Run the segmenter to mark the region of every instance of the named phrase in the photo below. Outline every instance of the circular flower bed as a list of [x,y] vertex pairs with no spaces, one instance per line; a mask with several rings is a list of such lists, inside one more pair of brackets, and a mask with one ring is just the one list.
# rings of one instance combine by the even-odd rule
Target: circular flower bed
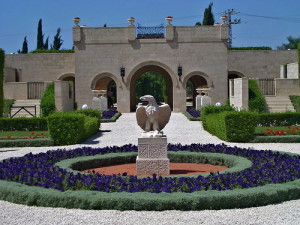
[[214,145],[210,144],[206,145],[195,144],[189,145],[178,145],[169,144],[167,148],[171,151],[182,151],[201,152],[220,153],[244,157],[252,161],[252,167],[236,173],[211,174],[207,176],[187,177],[158,177],[154,174],[152,177],[140,178],[133,176],[126,176],[126,174],[108,176],[110,175],[72,173],[55,165],[58,161],[77,157],[118,152],[136,152],[138,147],[131,145],[125,145],[121,147],[90,148],[88,147],[79,148],[72,150],[58,150],[41,153],[35,155],[31,153],[19,158],[12,158],[4,160],[0,163],[0,180],[12,181],[32,186],[36,186],[55,189],[62,191],[73,190],[89,190],[105,192],[144,192],[159,193],[164,192],[168,193],[181,192],[185,192],[189,193],[199,191],[215,190],[219,191],[250,188],[261,186],[274,183],[286,183],[300,178],[300,156],[270,151],[259,151],[234,147],[230,147],[225,145]]

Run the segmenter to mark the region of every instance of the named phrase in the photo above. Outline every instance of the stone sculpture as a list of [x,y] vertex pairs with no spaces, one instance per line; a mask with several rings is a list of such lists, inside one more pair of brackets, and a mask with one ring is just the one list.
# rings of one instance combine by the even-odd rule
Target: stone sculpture
[[171,114],[171,109],[169,105],[168,104],[158,105],[154,97],[150,95],[146,95],[141,97],[140,96],[140,100],[144,102],[148,102],[148,106],[139,106],[136,111],[136,116],[138,125],[145,131],[148,132],[155,131],[153,132],[161,133],[161,131],[166,125],[169,121]]

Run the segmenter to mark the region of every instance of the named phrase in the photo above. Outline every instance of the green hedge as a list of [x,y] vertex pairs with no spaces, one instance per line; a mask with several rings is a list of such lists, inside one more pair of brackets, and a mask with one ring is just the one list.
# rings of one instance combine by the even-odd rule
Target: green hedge
[[10,111],[11,111],[11,107],[14,103],[15,100],[13,99],[5,99],[4,101],[3,116],[4,117],[6,118],[9,117]]
[[300,96],[290,95],[292,96],[289,96],[292,103],[296,111],[296,112],[300,112]]
[[205,130],[225,141],[234,142],[248,142],[253,139],[254,135],[255,128],[257,124],[257,114],[252,112],[247,112],[243,111],[239,112],[232,112],[225,112],[214,114],[204,115],[202,118],[203,122],[203,126]]
[[252,142],[257,143],[300,143],[300,135],[289,135],[285,136],[256,136]]
[[117,112],[114,116],[109,119],[101,119],[101,122],[104,123],[115,122],[122,114],[119,112]]
[[22,117],[18,118],[0,118],[0,131],[43,131],[48,130],[47,119],[48,118],[35,118],[37,117],[29,118]]
[[201,115],[207,115],[211,114],[224,112],[227,111],[235,111],[235,110],[232,106],[228,105],[224,105],[220,106],[209,105],[209,106],[202,107],[201,110]]
[[59,50],[51,49],[36,49],[36,50],[29,52],[32,53],[73,53],[76,52],[72,49],[63,49]]
[[3,104],[4,98],[3,84],[4,80],[4,68],[5,54],[4,50],[0,48],[0,118],[3,117],[4,107],[4,102]]
[[248,84],[249,86],[249,111],[262,112],[264,112],[266,108],[266,103],[265,99],[260,90],[256,80],[249,80]]
[[80,109],[82,110],[77,110],[74,112],[78,113],[91,117],[93,117],[99,119],[99,124],[100,122],[100,121],[102,113],[100,110],[92,109]]
[[284,113],[262,113],[258,114],[258,119],[257,121],[259,126],[267,126],[265,127],[274,126],[290,126],[298,124],[300,124],[300,112],[286,112]]
[[54,83],[53,81],[50,85],[49,83],[45,90],[41,99],[41,103],[40,104],[42,116],[45,117],[49,116],[51,113],[55,112],[55,96]]
[[98,118],[86,116],[80,113],[74,112],[55,113],[51,114],[48,118],[48,124],[50,135],[53,139],[55,145],[68,145],[80,143],[94,134],[99,131],[100,123]]
[[0,148],[9,147],[35,147],[48,146],[52,146],[53,144],[53,140],[50,138],[46,138],[42,139],[30,139],[12,140],[0,140]]
[[270,47],[264,46],[260,46],[262,47],[232,47],[228,49],[230,50],[272,50],[272,48]]

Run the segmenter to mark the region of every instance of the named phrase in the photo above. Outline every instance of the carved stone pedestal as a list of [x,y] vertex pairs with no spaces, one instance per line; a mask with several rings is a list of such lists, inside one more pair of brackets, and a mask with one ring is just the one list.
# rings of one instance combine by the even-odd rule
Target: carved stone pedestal
[[151,174],[170,174],[169,161],[168,157],[167,156],[167,138],[165,137],[140,137],[142,138],[138,138],[138,155],[136,161],[137,176],[138,175]]

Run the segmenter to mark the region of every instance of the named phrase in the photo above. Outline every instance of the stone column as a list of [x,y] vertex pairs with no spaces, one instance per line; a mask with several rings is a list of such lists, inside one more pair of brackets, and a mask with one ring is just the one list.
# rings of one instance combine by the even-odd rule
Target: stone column
[[138,155],[136,161],[137,176],[138,175],[147,175],[145,174],[151,175],[155,173],[160,175],[163,174],[170,174],[169,161],[168,157],[167,156],[167,137],[141,137],[139,138],[138,139]]

